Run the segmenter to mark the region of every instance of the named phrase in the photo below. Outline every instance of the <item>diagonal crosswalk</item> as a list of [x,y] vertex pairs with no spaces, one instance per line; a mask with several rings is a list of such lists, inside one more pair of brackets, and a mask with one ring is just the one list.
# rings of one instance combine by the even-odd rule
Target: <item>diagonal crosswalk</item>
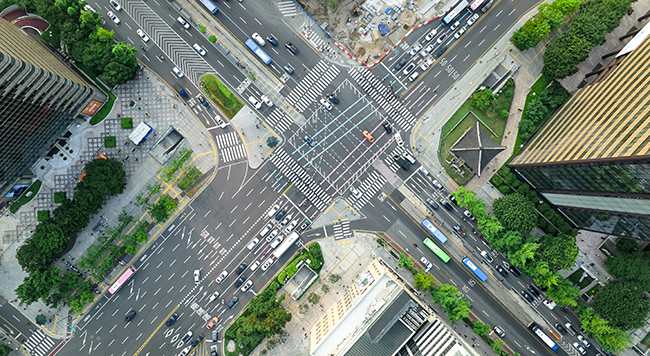
[[298,86],[288,95],[286,100],[288,104],[294,107],[300,113],[304,112],[307,107],[319,97],[323,96],[324,89],[339,75],[340,71],[335,65],[329,65],[326,61],[321,60],[314,67],[300,82]]

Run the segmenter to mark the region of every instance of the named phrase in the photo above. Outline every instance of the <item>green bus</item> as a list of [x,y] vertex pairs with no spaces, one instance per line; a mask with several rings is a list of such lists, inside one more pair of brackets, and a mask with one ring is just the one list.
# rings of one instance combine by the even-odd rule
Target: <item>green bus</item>
[[447,263],[450,259],[450,257],[436,245],[433,241],[428,238],[424,239],[424,244],[436,255],[445,263]]

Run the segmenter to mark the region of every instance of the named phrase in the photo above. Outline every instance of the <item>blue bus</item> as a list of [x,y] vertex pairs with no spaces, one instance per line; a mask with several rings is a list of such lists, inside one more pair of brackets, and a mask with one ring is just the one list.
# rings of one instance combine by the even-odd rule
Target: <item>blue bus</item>
[[448,25],[454,21],[469,5],[469,3],[465,0],[461,0],[456,4],[455,4],[452,10],[448,12],[444,18],[442,20],[443,24]]
[[253,52],[261,59],[264,64],[269,65],[271,62],[271,58],[255,43],[252,39],[248,39],[245,43],[249,49]]
[[422,221],[422,225],[435,237],[442,243],[444,244],[448,239],[445,235],[432,224],[427,218]]
[[213,14],[215,14],[218,12],[218,8],[216,7],[212,1],[208,0],[200,0],[204,7]]
[[463,263],[482,281],[486,281],[487,279],[487,275],[471,260],[467,257],[465,256],[462,260]]

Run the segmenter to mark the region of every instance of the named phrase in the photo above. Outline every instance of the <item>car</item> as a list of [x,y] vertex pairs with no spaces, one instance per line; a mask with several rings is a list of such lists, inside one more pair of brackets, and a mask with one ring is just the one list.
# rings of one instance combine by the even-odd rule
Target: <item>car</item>
[[264,46],[265,44],[265,42],[263,38],[257,33],[253,33],[252,36],[252,37],[260,46]]
[[298,222],[297,220],[293,220],[285,229],[285,233],[288,234],[295,228]]
[[119,24],[121,22],[119,18],[111,11],[108,11],[107,14],[112,20],[115,24]]
[[272,35],[268,35],[270,36],[266,36],[268,37],[266,38],[268,42],[272,44],[273,46],[277,46],[277,41]]
[[181,17],[178,17],[177,20],[185,29],[190,29],[190,24]]
[[446,39],[448,35],[445,33],[441,35],[442,36],[438,38],[437,43],[438,44],[442,44],[442,42]]
[[586,354],[586,350],[577,342],[575,342],[571,345],[582,354]]
[[250,268],[251,272],[255,271],[260,265],[260,262],[259,261],[255,261],[253,264]]
[[202,335],[200,335],[192,342],[191,347],[195,347],[201,343],[201,342],[204,338],[204,336]]
[[525,291],[522,291],[521,294],[528,302],[532,304],[534,301],[532,297]]
[[432,178],[432,184],[437,188],[440,190],[443,190],[444,188],[441,183],[437,180]]
[[502,338],[506,337],[505,336],[505,332],[498,326],[495,326],[493,329],[495,333],[499,335]]
[[130,310],[125,317],[125,322],[129,322],[135,317],[136,313],[136,311],[134,310]]
[[310,221],[309,220],[305,220],[301,225],[300,227],[300,231],[304,231],[310,224]]
[[184,348],[178,356],[186,356],[188,354],[191,349],[191,347],[187,346],[189,347]]
[[466,217],[473,221],[475,220],[475,217],[467,210],[466,209],[463,213]]
[[440,207],[430,198],[427,198],[427,203],[435,210],[436,210]]
[[521,272],[515,267],[511,264],[508,268],[512,274],[518,277],[521,276]]
[[447,210],[452,211],[453,211],[453,209],[451,205],[450,205],[448,201],[443,198],[442,197],[439,201]]
[[553,310],[557,304],[553,301],[549,299],[545,300],[543,300],[543,304],[548,308],[551,310]]
[[402,146],[404,145],[404,142],[401,137],[399,131],[397,131],[395,135],[394,134],[396,144],[401,147]]
[[494,260],[493,259],[487,252],[488,251],[481,251],[480,254],[488,263],[493,263]]
[[241,288],[240,290],[243,292],[247,292],[252,286],[253,285],[253,281],[249,279]]
[[277,221],[281,221],[284,216],[286,215],[286,211],[284,210],[280,211],[277,215],[276,213],[275,220]]
[[420,260],[425,267],[428,268],[432,267],[431,261],[430,263],[425,257],[421,257],[421,259]]
[[288,215],[284,218],[280,224],[280,226],[284,226],[290,222],[292,218],[292,215],[290,214]]
[[454,36],[455,39],[459,39],[465,31],[466,30],[464,26],[463,28],[460,28],[460,29]]
[[149,37],[145,34],[143,30],[139,29],[137,29],[136,32],[141,38],[144,42],[148,42],[149,41]]
[[208,102],[207,101],[203,96],[204,95],[200,95],[196,97],[198,98],[197,99],[201,102],[201,104],[207,108],[209,108],[210,107]]
[[481,12],[483,13],[487,12],[487,11],[493,4],[493,0],[490,0],[486,5],[481,8]]
[[236,305],[238,301],[238,297],[234,296],[231,301],[226,305],[227,309],[230,309]]
[[268,107],[273,107],[274,104],[273,103],[268,96],[262,94],[261,99],[267,106]]
[[273,259],[269,258],[261,267],[261,270],[264,271],[266,271],[273,263]]
[[209,303],[215,300],[219,297],[220,293],[217,291],[216,291],[210,296],[209,301]]
[[531,285],[529,285],[528,288],[529,291],[537,297],[540,297],[541,295],[539,291],[534,287]]
[[434,45],[432,44],[428,46],[419,54],[424,58],[426,58],[433,49],[434,47]]
[[362,193],[357,190],[354,186],[350,186],[350,191],[355,198],[360,199],[362,197]]
[[496,264],[495,269],[505,277],[509,276],[508,275],[507,271],[501,266]]
[[212,333],[212,342],[214,343],[218,342],[219,335],[217,330],[213,330]]
[[449,47],[445,46],[441,48],[434,54],[434,58],[437,58],[444,54],[444,53],[448,48]]
[[437,34],[437,30],[435,29],[430,32],[430,33],[425,36],[425,40],[427,41],[431,41],[435,36]]
[[257,99],[252,96],[251,95],[248,99],[249,103],[258,110],[262,108],[262,104],[258,101],[257,100]]
[[274,205],[268,213],[267,216],[267,218],[271,218],[279,211],[280,207],[279,205]]
[[467,26],[472,26],[476,21],[479,17],[480,15],[477,13],[474,14],[474,15],[469,18],[467,22]]
[[330,111],[334,108],[333,107],[325,98],[321,98],[319,102],[324,107],[329,111]]
[[228,275],[228,272],[224,270],[215,281],[217,284],[221,284]]
[[170,326],[178,319],[179,315],[176,313],[175,313],[166,321],[166,325],[169,326]]
[[409,76],[409,80],[411,81],[414,81],[419,76],[419,72],[414,72]]
[[396,70],[400,70],[408,61],[408,59],[407,58],[403,58],[396,64],[395,69]]
[[185,342],[189,341],[193,334],[192,331],[188,331],[183,337],[180,342],[180,345],[184,344]]
[[416,55],[422,48],[421,44],[416,44],[410,51],[409,53],[412,57]]
[[418,170],[420,173],[426,177],[429,177],[430,174],[422,165]]
[[403,70],[403,74],[406,75],[407,75],[414,69],[416,65],[415,63],[411,63]]
[[194,281],[196,285],[200,284],[200,270],[196,269],[198,270],[194,270]]
[[330,101],[331,101],[335,104],[337,104],[339,103],[339,99],[331,93],[327,93],[327,95],[326,95]]
[[386,133],[390,134],[392,133],[392,129],[391,125],[387,122],[383,122],[382,125],[384,128],[386,132]]
[[420,66],[420,68],[424,71],[426,71],[434,61],[432,58],[427,58]]
[[454,31],[460,24],[460,23],[461,22],[457,21],[450,27],[450,31]]
[[298,52],[297,48],[290,42],[286,42],[285,44],[285,48],[287,48],[287,49],[292,55],[296,55]]
[[207,323],[206,327],[209,331],[210,330],[216,325],[219,320],[219,318],[215,316]]
[[275,229],[277,230],[273,230],[270,235],[266,237],[266,241],[269,242],[270,242],[278,235],[279,231],[279,230]]
[[164,55],[160,54],[156,56],[159,60],[164,61],[165,59]]
[[559,331],[564,335],[568,334],[567,333],[567,331],[560,323],[556,323],[555,326],[555,328]]
[[193,47],[200,55],[204,56],[208,53],[197,43],[196,42],[193,46]]
[[408,171],[409,170],[409,166],[403,158],[398,155],[396,155],[395,154],[394,159],[405,171]]
[[304,140],[310,145],[308,146],[315,147],[316,144],[314,140],[310,137],[305,135]]
[[181,78],[185,75],[180,71],[180,69],[176,67],[173,67],[173,72],[180,78]]
[[294,73],[294,69],[290,65],[286,65],[283,67],[286,72],[291,75]]
[[258,238],[254,238],[247,246],[248,249],[251,250],[259,243],[259,239]]
[[453,226],[454,230],[460,233],[462,232],[461,229],[461,228],[458,224],[454,224]]
[[578,335],[579,333],[572,325],[571,323],[567,322],[566,324],[565,322],[565,327],[569,330],[575,335]]
[[109,2],[113,7],[115,10],[120,11],[121,11],[122,7],[114,0],[109,0]]
[[247,262],[246,264],[245,262],[241,264],[236,271],[236,275],[240,275],[246,268],[247,266]]
[[365,129],[362,133],[365,138],[371,143],[375,142],[374,141],[374,139],[372,135],[366,130]]
[[582,335],[578,335],[577,337],[580,342],[587,348],[589,348],[591,345],[587,339]]

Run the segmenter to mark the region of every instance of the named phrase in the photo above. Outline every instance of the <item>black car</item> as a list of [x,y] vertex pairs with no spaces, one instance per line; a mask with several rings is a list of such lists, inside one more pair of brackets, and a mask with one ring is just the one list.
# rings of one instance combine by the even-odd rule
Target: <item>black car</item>
[[246,269],[247,265],[246,263],[242,263],[238,268],[236,271],[237,276],[238,275],[240,274]]
[[458,205],[458,204],[455,197],[451,194],[448,196],[448,200],[452,202],[457,205]]
[[490,0],[485,6],[481,8],[481,12],[483,13],[487,12],[487,11],[493,4],[493,0]]
[[236,305],[238,301],[238,297],[235,296],[227,305],[226,307],[229,309],[230,309]]
[[499,265],[496,265],[495,267],[497,271],[501,273],[504,277],[507,277],[508,274],[504,268]]
[[179,315],[176,313],[175,313],[166,321],[166,325],[169,326],[170,326],[178,319]]
[[388,122],[383,122],[382,124],[386,132],[386,133],[391,134],[392,132],[392,128]]
[[447,210],[452,211],[453,209],[451,205],[444,199],[441,198],[439,201]]
[[447,46],[445,46],[441,48],[434,54],[434,58],[438,58],[439,57],[447,50]]
[[285,46],[289,52],[293,55],[296,55],[298,52],[297,48],[290,42],[286,42],[285,45]]
[[327,93],[327,96],[331,102],[332,101],[334,104],[338,104],[339,103],[339,99],[331,93]]
[[201,103],[207,108],[211,107],[209,105],[209,104],[205,98],[201,95],[199,95],[198,98]]
[[518,277],[521,276],[521,272],[515,267],[512,265],[511,264],[508,268],[512,274]]
[[407,58],[403,58],[400,62],[399,61],[395,67],[395,70],[400,70],[408,61],[408,59]]
[[532,304],[534,301],[532,297],[525,291],[522,291],[521,293],[524,298],[530,303]]
[[404,159],[397,155],[395,155],[394,158],[397,163],[405,170],[407,171],[409,170],[409,166]]
[[129,322],[135,317],[136,313],[136,311],[132,310],[126,315],[125,320],[125,322]]
[[540,297],[541,295],[537,289],[531,285],[529,285],[528,288],[529,291],[537,297]]
[[191,345],[192,347],[196,347],[204,338],[204,336],[203,335],[199,335],[195,340],[196,341],[193,341]]
[[286,214],[286,212],[287,211],[283,210],[281,211],[276,215],[275,219],[276,221],[280,221]]
[[567,331],[560,323],[556,323],[555,325],[556,329],[562,333],[564,335],[568,334],[567,333]]
[[237,288],[239,287],[245,282],[246,278],[246,277],[242,275],[235,283],[235,287]]

